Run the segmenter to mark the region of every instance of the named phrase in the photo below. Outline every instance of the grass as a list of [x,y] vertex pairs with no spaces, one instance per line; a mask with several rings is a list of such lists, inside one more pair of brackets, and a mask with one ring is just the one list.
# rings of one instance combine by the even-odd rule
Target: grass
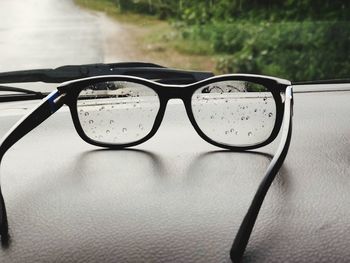
[[215,71],[216,58],[212,55],[212,49],[210,43],[202,40],[192,40],[183,38],[179,30],[177,29],[168,22],[164,21],[152,16],[143,15],[125,12],[121,12],[114,3],[109,0],[74,0],[76,4],[81,7],[104,13],[126,27],[133,39],[135,50],[138,54],[134,56],[139,60],[158,63],[165,66],[186,69]]

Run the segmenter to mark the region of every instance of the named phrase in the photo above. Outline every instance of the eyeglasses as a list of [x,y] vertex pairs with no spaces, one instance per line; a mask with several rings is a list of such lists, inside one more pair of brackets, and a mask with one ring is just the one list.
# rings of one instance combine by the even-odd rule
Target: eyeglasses
[[[20,93],[15,95],[0,95],[0,102],[33,99],[43,99],[39,105],[24,117],[5,135],[0,144],[0,161],[9,148],[65,104],[69,107],[76,130],[85,141],[94,145],[116,149],[120,149],[140,144],[151,138],[160,126],[168,101],[172,99],[180,99],[184,102],[187,114],[197,133],[206,141],[216,146],[235,151],[242,151],[259,148],[270,143],[281,133],[281,141],[234,239],[230,254],[233,263],[240,261],[246,248],[257,217],[267,192],[287,155],[292,132],[293,98],[292,86],[305,85],[350,83],[349,79],[297,82],[292,83],[287,80],[265,76],[242,74],[215,76],[211,73],[170,69],[150,63],[116,63],[114,64],[95,64],[72,66],[65,66],[55,69],[43,69],[0,73],[0,83],[13,83],[41,81],[51,83],[66,81],[50,94],[43,93],[15,87],[0,85],[0,91],[8,91]],[[2,244],[6,245],[9,239],[7,217],[5,203],[0,189],[0,232]]]
[[[177,85],[161,84],[140,78],[128,76],[102,76],[64,83],[58,87],[58,91],[51,96],[66,97],[61,100],[69,106],[77,133],[87,142],[99,146],[119,149],[137,145],[149,139],[155,134],[161,123],[168,100],[176,98],[181,99],[185,105],[188,116],[197,133],[205,140],[214,145],[232,150],[242,150],[253,149],[268,144],[277,136],[283,119],[283,94],[290,83],[283,80],[260,76],[246,75],[228,75],[210,78],[193,84],[183,85]],[[52,103],[51,108],[57,107]]]
[[[63,83],[51,95],[7,86],[0,86],[0,90],[20,92],[18,96],[0,96],[0,101],[9,101],[44,98],[40,104],[13,127],[0,143],[0,160],[10,147],[65,104],[70,108],[76,130],[85,141],[94,145],[116,149],[120,149],[140,144],[151,138],[160,126],[169,99],[180,99],[184,102],[187,114],[194,128],[203,139],[216,146],[236,151],[243,151],[261,147],[272,142],[281,130],[281,141],[277,150],[256,193],[233,242],[230,255],[233,262],[240,261],[247,245],[264,198],[287,154],[291,138],[292,129],[293,97],[292,86],[310,84],[327,84],[350,83],[350,80],[333,80],[292,83],[286,80],[265,76],[242,74],[215,76],[208,72],[194,72],[168,69],[154,64],[134,63],[104,64],[73,66],[66,66],[56,69],[35,70],[16,72],[0,73],[0,83],[10,83],[40,81],[55,83],[76,78],[88,77]],[[0,231],[2,244],[8,242],[8,225],[5,204],[0,188]]]
[[[41,98],[47,95],[37,107],[14,126],[4,138],[0,146],[1,158],[12,145],[65,104],[69,107],[76,130],[82,139],[93,145],[118,149],[138,145],[148,140],[155,134],[161,123],[168,101],[172,99],[181,99],[184,103],[188,117],[197,133],[206,141],[216,146],[236,151],[243,151],[258,148],[268,144],[276,138],[284,121],[280,146],[268,169],[267,173],[237,234],[231,250],[231,257],[233,261],[239,260],[243,254],[265,195],[284,159],[287,153],[291,135],[292,107],[292,89],[290,81],[266,76],[238,74],[215,76],[207,72],[195,72],[174,70],[160,67],[152,64],[131,63],[127,64],[106,64],[75,66],[67,66],[52,70],[34,70],[0,74],[0,83],[37,81],[56,82],[88,74],[91,77],[65,82],[49,95],[6,86],[0,86],[1,90],[26,92],[19,96],[0,97],[0,101]],[[5,204],[1,194],[2,213],[0,233],[3,241],[8,240],[8,227]],[[107,73],[111,74],[103,76],[94,76]]]
[[[130,63],[128,64],[106,64],[75,66],[67,66],[52,70],[38,70],[4,73],[0,73],[0,83],[39,81],[54,82],[88,75],[90,77],[66,82],[60,85],[57,90],[49,94],[44,94],[7,86],[0,86],[0,90],[21,92],[20,96],[1,96],[0,101],[8,101],[41,98],[47,95],[38,106],[15,125],[2,141],[0,147],[0,158],[15,143],[65,104],[69,107],[75,127],[81,138],[90,144],[117,149],[138,145],[148,140],[155,134],[161,123],[168,101],[172,99],[181,99],[185,106],[187,114],[195,130],[206,141],[216,146],[236,151],[241,151],[258,148],[268,144],[277,137],[285,118],[281,144],[269,167],[268,171],[238,232],[231,250],[231,257],[233,261],[239,260],[243,254],[265,195],[287,153],[291,135],[292,90],[290,81],[266,76],[239,74],[215,76],[207,72],[193,72],[168,69],[151,64]],[[1,218],[0,232],[3,244],[8,241],[8,224],[4,200],[0,190]],[[94,76],[108,73],[117,75]]]
[[[0,83],[6,83],[36,81],[55,82],[74,78],[89,77],[65,82],[49,95],[6,86],[0,86],[2,90],[22,92],[21,96],[0,96],[0,101],[9,101],[26,99],[41,98],[47,95],[37,107],[14,126],[4,138],[0,146],[1,158],[12,145],[65,104],[69,107],[76,130],[82,139],[93,145],[118,149],[134,146],[145,142],[155,134],[161,123],[168,101],[172,99],[181,99],[185,106],[187,114],[195,130],[206,141],[216,146],[236,151],[242,151],[258,148],[268,144],[276,138],[284,121],[281,144],[267,171],[266,175],[238,232],[231,250],[231,257],[233,261],[239,260],[243,254],[265,195],[287,153],[291,136],[292,104],[292,89],[290,81],[266,76],[238,74],[215,76],[207,72],[195,72],[167,69],[153,64],[129,63],[125,64],[107,64],[72,66],[65,66],[57,69],[37,70],[6,73],[0,73]],[[2,212],[0,233],[4,243],[8,240],[8,226],[5,205],[2,195],[0,195]]]

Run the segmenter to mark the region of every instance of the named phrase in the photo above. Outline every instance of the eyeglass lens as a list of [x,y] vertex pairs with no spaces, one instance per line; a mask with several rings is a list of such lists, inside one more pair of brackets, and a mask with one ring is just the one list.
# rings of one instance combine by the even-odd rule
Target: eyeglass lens
[[81,91],[78,97],[77,107],[79,120],[84,133],[90,138],[99,142],[114,144],[124,144],[137,141],[148,135],[152,128],[160,107],[159,98],[155,91],[141,84],[125,81],[117,81],[113,82],[102,82],[87,87]]
[[212,140],[219,143],[234,146],[247,146],[256,145],[267,140],[271,134],[275,124],[276,118],[276,104],[273,95],[267,88],[262,85],[251,82],[231,80],[233,81],[223,81],[214,83],[196,90],[192,97],[192,111],[197,124],[204,134]]

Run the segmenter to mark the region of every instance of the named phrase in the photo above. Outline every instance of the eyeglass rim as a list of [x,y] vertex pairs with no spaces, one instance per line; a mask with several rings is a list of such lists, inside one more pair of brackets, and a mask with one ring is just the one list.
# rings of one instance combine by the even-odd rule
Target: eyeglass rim
[[[168,100],[175,98],[183,99],[187,114],[192,125],[200,137],[209,143],[215,146],[233,151],[243,151],[262,147],[272,142],[277,136],[280,130],[283,120],[284,104],[281,95],[291,83],[288,80],[261,75],[247,74],[228,74],[216,76],[190,84],[182,85],[178,85],[164,84],[141,78],[132,76],[118,75],[114,75],[91,77],[62,83],[57,89],[67,94],[65,102],[69,106],[73,122],[78,135],[85,141],[90,144],[101,147],[105,147],[113,149],[121,149],[138,145],[152,138],[160,126],[163,118]],[[242,146],[235,146],[218,142],[211,139],[200,129],[194,117],[192,110],[191,99],[194,92],[201,87],[213,83],[227,80],[248,81],[265,86],[273,95],[276,106],[276,117],[274,126],[270,135],[267,139],[257,144]],[[133,82],[144,85],[156,92],[159,98],[160,105],[152,128],[148,134],[142,138],[134,142],[119,144],[107,143],[94,140],[86,135],[81,125],[78,114],[77,105],[78,97],[81,91],[88,86],[105,81],[126,81]]]

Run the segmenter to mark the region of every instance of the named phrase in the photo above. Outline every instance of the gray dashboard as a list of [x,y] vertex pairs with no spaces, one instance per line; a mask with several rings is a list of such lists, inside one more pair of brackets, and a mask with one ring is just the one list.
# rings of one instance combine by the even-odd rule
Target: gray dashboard
[[[197,135],[187,119],[183,105],[175,100],[169,106],[161,127],[156,135],[148,142],[128,150],[115,151],[102,149],[86,144],[75,132],[68,109],[63,108],[44,123],[21,140],[5,155],[1,167],[1,184],[7,206],[11,240],[9,248],[0,250],[0,262],[229,262],[229,250],[236,232],[278,143],[278,138],[274,144],[250,153],[235,153],[224,151],[208,144]],[[350,93],[346,91],[332,92],[295,94],[293,135],[290,150],[280,172],[269,191],[259,216],[244,257],[244,262],[348,262],[350,257],[350,212],[349,208],[350,126]],[[0,104],[1,137],[36,101]]]

